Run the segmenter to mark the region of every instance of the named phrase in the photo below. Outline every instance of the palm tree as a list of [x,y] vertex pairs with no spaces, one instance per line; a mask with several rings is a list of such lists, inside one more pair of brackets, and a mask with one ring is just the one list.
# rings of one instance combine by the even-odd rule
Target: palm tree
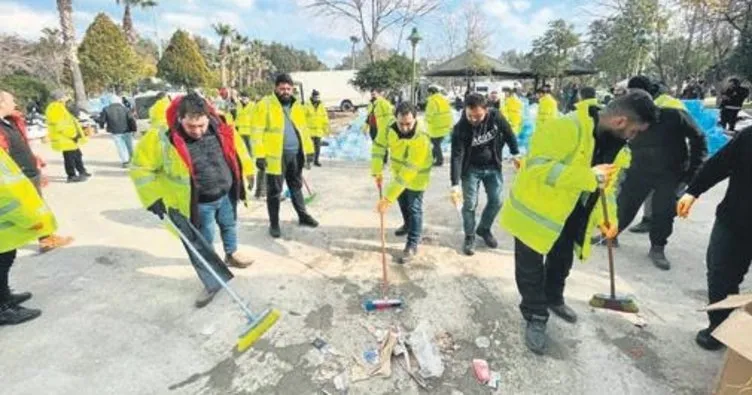
[[75,31],[73,23],[73,13],[72,0],[56,0],[58,9],[64,46],[65,50],[66,60],[71,72],[74,91],[75,101],[78,108],[82,109],[87,107],[87,101],[85,89],[77,55],[77,49],[75,37]]
[[226,65],[228,49],[228,38],[231,38],[235,30],[228,24],[217,23],[212,26],[216,34],[220,36],[219,53],[220,63],[221,83],[223,87],[227,85],[227,70]]
[[354,70],[356,67],[356,54],[355,52],[356,46],[360,40],[359,37],[353,35],[349,37],[351,44],[352,42],[351,53],[351,68]]
[[124,12],[122,24],[123,31],[129,43],[132,45],[136,44],[138,38],[134,28],[131,12],[131,7],[139,6],[142,8],[156,7],[158,4],[156,0],[116,0],[117,5],[124,4]]

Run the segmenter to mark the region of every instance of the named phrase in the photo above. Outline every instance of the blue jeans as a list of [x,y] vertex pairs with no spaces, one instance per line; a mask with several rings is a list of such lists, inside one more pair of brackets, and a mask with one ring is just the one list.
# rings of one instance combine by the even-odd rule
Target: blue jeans
[[421,239],[422,227],[422,219],[423,211],[422,207],[423,195],[423,191],[414,191],[406,189],[399,197],[398,200],[404,223],[408,232],[407,235],[407,247],[417,247]]
[[476,210],[478,203],[478,192],[481,182],[485,188],[487,199],[487,203],[482,213],[477,229],[481,233],[490,231],[494,221],[500,210],[502,204],[501,197],[503,182],[502,174],[500,170],[496,169],[479,169],[470,167],[467,172],[462,178],[463,199],[464,201],[462,211],[464,231],[466,237],[475,235],[476,227]]
[[113,134],[113,140],[115,143],[120,159],[122,163],[130,163],[133,155],[133,133],[124,133],[122,134]]
[[227,194],[216,201],[208,203],[198,203],[198,209],[201,226],[199,230],[208,243],[213,243],[217,224],[219,227],[225,254],[230,255],[237,251],[237,237],[236,208]]

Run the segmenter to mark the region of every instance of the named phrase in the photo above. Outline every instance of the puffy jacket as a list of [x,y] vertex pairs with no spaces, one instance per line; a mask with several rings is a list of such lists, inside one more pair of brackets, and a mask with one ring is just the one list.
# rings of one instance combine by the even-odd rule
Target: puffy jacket
[[[392,162],[391,167],[392,179],[386,189],[385,198],[391,202],[396,201],[405,189],[416,191],[425,191],[429,184],[433,161],[431,141],[422,123],[417,121],[412,137],[402,137],[398,131],[396,122],[390,126],[386,133],[380,134],[374,144],[384,144],[390,153]],[[372,166],[373,174],[381,174],[383,169],[383,153],[381,159],[372,159]]]
[[[252,131],[251,130],[253,154],[254,158],[265,158],[267,165],[267,173],[273,175],[282,175],[282,157],[283,151],[285,114],[281,103],[275,94],[270,94],[260,101],[254,106],[251,119]],[[311,155],[314,151],[314,147],[308,131],[305,110],[293,97],[290,112],[290,118],[297,133],[304,155]]]
[[521,132],[523,119],[523,108],[524,106],[521,100],[515,95],[511,95],[505,99],[503,108],[502,109],[502,113],[509,123],[512,128],[512,131],[517,135]]
[[130,130],[137,124],[131,112],[121,103],[112,103],[103,109],[100,115],[100,125],[106,125],[107,132],[111,134],[122,134],[131,132],[135,132],[135,130]]
[[391,103],[382,97],[378,97],[376,100],[371,102],[367,107],[367,119],[363,129],[368,130],[370,126],[369,119],[373,116],[376,123],[376,131],[370,131],[373,135],[377,135],[387,130],[394,121],[394,108]]
[[57,101],[49,104],[46,109],[45,114],[48,131],[48,136],[51,143],[51,148],[56,151],[70,151],[80,148],[78,147],[88,141],[88,139],[77,118],[70,113],[63,102]]
[[235,126],[238,133],[242,136],[251,136],[251,123],[252,113],[255,103],[251,101],[244,106],[238,108],[237,113],[237,117]]
[[[509,196],[502,209],[500,222],[502,227],[515,237],[540,254],[547,254],[564,229],[565,224],[575,207],[581,200],[588,201],[593,193],[597,192],[598,183],[591,169],[595,147],[594,120],[578,111],[571,114],[548,122],[532,136],[528,153],[511,188]],[[585,242],[576,243],[576,251],[579,259],[584,260],[590,255],[589,233],[592,229],[585,227],[577,238]],[[615,193],[616,187],[609,186],[606,191],[609,202],[609,215],[611,223],[618,225]],[[596,207],[588,213],[589,217],[586,224],[598,224],[603,221],[602,212]],[[619,153],[621,165],[628,160],[628,154]]]
[[157,130],[164,129],[168,127],[166,114],[167,109],[170,105],[170,101],[167,97],[163,97],[154,103],[149,110],[150,130]]
[[545,122],[558,116],[558,105],[556,100],[551,94],[546,94],[541,97],[539,101],[537,117],[536,122],[536,130],[539,130]]
[[[27,178],[5,150],[0,149],[0,253],[7,252],[21,247],[30,242],[51,234],[56,230],[57,224],[54,215],[39,195],[31,181]],[[39,229],[33,230],[31,228],[39,225]]]
[[310,102],[305,106],[308,129],[311,137],[323,137],[329,134],[329,117],[326,109],[322,103],[317,106],[315,106]]
[[[135,150],[130,171],[130,176],[135,185],[140,200],[146,209],[159,199],[163,200],[164,205],[169,208],[175,208],[192,221],[195,225],[200,226],[197,211],[197,194],[193,187],[192,174],[192,162],[185,141],[180,132],[173,127],[172,129],[151,130],[140,140]],[[210,118],[212,123],[216,128],[225,159],[233,174],[234,178],[231,197],[240,200],[245,200],[245,192],[244,181],[247,177],[255,174],[255,167],[239,135],[219,119],[218,114],[214,113]],[[167,118],[170,125],[177,125],[177,109],[182,98],[176,98],[167,109]]]
[[435,93],[427,98],[425,113],[425,121],[427,125],[428,133],[431,138],[442,138],[446,136],[451,132],[453,125],[453,116],[451,106],[447,98],[439,93]]

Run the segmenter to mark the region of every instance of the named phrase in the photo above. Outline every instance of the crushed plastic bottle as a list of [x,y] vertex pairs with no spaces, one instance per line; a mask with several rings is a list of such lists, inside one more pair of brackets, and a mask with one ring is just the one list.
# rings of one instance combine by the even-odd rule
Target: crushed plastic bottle
[[725,135],[724,130],[718,123],[719,115],[719,109],[705,108],[704,103],[700,100],[683,100],[689,114],[702,130],[705,135],[708,147],[708,153],[712,156],[728,142],[729,138]]
[[409,340],[409,344],[417,360],[420,368],[418,372],[422,378],[441,377],[445,369],[437,345],[433,341],[433,331],[430,326],[426,321],[421,321],[415,329],[410,335]]

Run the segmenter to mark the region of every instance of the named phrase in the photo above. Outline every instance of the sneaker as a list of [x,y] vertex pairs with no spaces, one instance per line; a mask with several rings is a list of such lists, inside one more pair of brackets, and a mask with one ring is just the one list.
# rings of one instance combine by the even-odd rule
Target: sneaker
[[549,305],[548,307],[551,312],[563,319],[567,322],[571,323],[575,323],[577,320],[577,315],[575,311],[566,304],[563,303],[559,305]]
[[498,242],[494,236],[492,234],[490,230],[485,230],[477,229],[476,234],[482,238],[487,246],[492,249],[498,248]]
[[668,260],[665,255],[665,247],[661,246],[652,246],[648,255],[651,260],[655,266],[662,270],[670,270],[672,264]]
[[529,350],[535,354],[542,355],[546,348],[547,338],[546,333],[546,322],[539,320],[527,321],[527,325],[524,336],[525,343]]
[[195,304],[195,308],[202,308],[209,304],[215,297],[219,290],[209,291],[203,288],[196,299]]
[[33,295],[29,292],[24,292],[16,294],[12,293],[11,293],[9,298],[9,302],[8,303],[12,305],[19,305],[31,299]]
[[16,325],[35,319],[41,315],[41,310],[35,309],[31,309],[15,305],[7,304],[0,308],[0,326],[5,325]]
[[321,163],[319,162],[314,162],[314,166],[318,167],[322,167]]
[[395,230],[394,234],[399,237],[406,236],[408,232],[406,225],[403,225],[396,230]]
[[271,225],[269,229],[269,234],[270,232],[271,237],[276,238],[280,238],[281,236],[281,230],[279,226],[280,225]]
[[79,176],[69,176],[67,179],[67,183],[77,183],[85,181],[85,180],[83,177]]
[[408,246],[404,249],[402,257],[398,260],[399,265],[400,264],[406,264],[412,262],[417,254],[417,247],[413,246]]
[[651,228],[651,226],[650,222],[643,220],[643,221],[636,225],[630,228],[629,229],[630,232],[640,234],[649,233]]
[[[592,245],[603,246],[607,246],[607,239],[601,235],[597,236],[595,236],[591,238],[591,243]],[[618,248],[620,246],[618,238],[614,238],[612,241],[612,245],[614,248]]]
[[122,168],[126,169],[129,168],[130,164],[130,162],[125,162],[123,163],[122,164]]
[[249,259],[238,252],[231,254],[227,254],[225,258],[225,263],[231,267],[243,269],[248,267],[255,262],[253,259]]
[[463,253],[468,256],[473,256],[474,254],[475,242],[475,236],[466,236],[464,240],[463,247]]
[[91,173],[85,172],[79,175],[79,176],[84,178],[85,179],[91,178],[93,175]]
[[698,332],[695,339],[696,343],[705,350],[714,351],[720,350],[724,345],[712,336],[712,331],[709,327]]
[[313,217],[308,214],[305,215],[299,219],[299,225],[314,228],[318,227],[319,225],[318,221],[316,221]]
[[39,239],[39,245],[40,253],[44,253],[60,248],[64,247],[72,243],[74,239],[72,237],[53,235],[43,238]]

